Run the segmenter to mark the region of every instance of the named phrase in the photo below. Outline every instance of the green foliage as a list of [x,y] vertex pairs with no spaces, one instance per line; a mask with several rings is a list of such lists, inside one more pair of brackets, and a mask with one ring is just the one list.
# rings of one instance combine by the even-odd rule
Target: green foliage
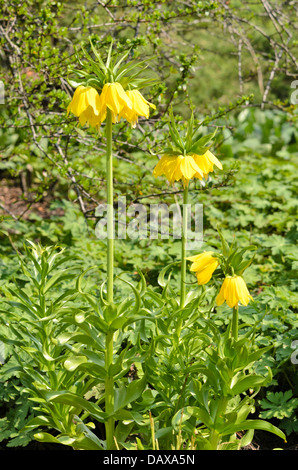
[[[33,290],[30,296],[22,289],[7,288],[6,295],[10,308],[6,311],[0,339],[13,346],[13,354],[16,365],[11,368],[3,366],[4,375],[18,373],[25,393],[34,404],[34,416],[26,424],[23,430],[33,432],[36,441],[66,445],[76,449],[97,450],[105,448],[105,444],[92,430],[94,423],[103,423],[112,417],[118,424],[115,431],[118,446],[129,449],[134,446],[131,435],[140,435],[143,448],[151,448],[154,444],[148,423],[154,422],[154,434],[160,449],[175,448],[176,433],[180,433],[182,439],[193,443],[197,449],[240,448],[242,444],[236,438],[236,431],[249,431],[242,443],[251,439],[253,430],[260,429],[274,433],[283,438],[283,432],[264,420],[247,420],[247,416],[254,410],[254,397],[261,387],[271,382],[272,375],[268,367],[266,375],[256,373],[252,367],[270,347],[258,348],[254,345],[254,329],[250,329],[237,341],[230,337],[230,327],[223,334],[209,318],[212,307],[204,290],[199,297],[196,291],[189,291],[183,310],[170,284],[170,275],[166,278],[167,268],[158,276],[162,292],[147,287],[144,277],[140,271],[140,282],[136,287],[125,279],[132,291],[132,296],[111,305],[104,300],[103,285],[99,290],[100,295],[94,295],[94,288],[84,282],[86,272],[76,276],[75,288],[63,287],[64,282],[74,279],[75,260],[53,247],[45,249],[31,242],[25,248],[27,263],[19,256],[20,265]],[[105,392],[99,388],[111,374],[114,378],[116,385],[112,415],[107,414],[104,405]],[[106,349],[104,337],[115,331],[113,361],[107,370],[105,359]],[[183,333],[180,338],[176,325],[178,317],[184,320]],[[128,375],[132,362],[139,376],[131,381]],[[72,262],[71,269],[60,269],[67,260]],[[95,386],[97,390],[95,403],[91,391]],[[53,430],[59,431],[57,435],[47,432]],[[246,393],[254,389],[254,396]]]
[[[297,392],[296,365],[291,362],[293,343],[297,338],[297,295],[296,198],[297,148],[296,106],[290,103],[290,79],[297,71],[292,20],[278,30],[280,15],[264,14],[262,5],[250,4],[248,9],[240,8],[244,2],[217,2],[113,1],[104,6],[99,2],[8,1],[1,0],[1,77],[5,86],[5,105],[0,108],[1,177],[10,185],[22,180],[21,210],[1,197],[0,292],[0,339],[5,342],[4,364],[0,366],[0,440],[9,447],[25,446],[33,439],[79,449],[104,449],[104,423],[111,417],[118,423],[115,432],[117,445],[128,449],[160,448],[237,449],[250,444],[255,430],[265,430],[284,438],[283,433],[272,424],[278,422],[288,435],[297,433]],[[205,187],[191,183],[190,199],[204,204],[204,244],[199,250],[211,248],[226,255],[236,239],[240,249],[234,267],[246,268],[245,277],[255,301],[239,309],[240,333],[238,342],[230,338],[230,310],[225,306],[215,307],[214,300],[219,287],[218,275],[211,287],[194,286],[190,275],[185,309],[181,311],[177,289],[179,273],[178,262],[180,242],[161,240],[117,240],[115,255],[116,290],[115,305],[108,306],[105,299],[106,241],[95,238],[96,206],[105,199],[105,136],[79,127],[65,111],[73,92],[68,82],[69,66],[74,66],[75,51],[82,57],[78,44],[87,42],[91,30],[91,42],[104,53],[108,53],[111,36],[117,41],[117,53],[148,63],[148,71],[159,79],[146,97],[158,107],[152,118],[133,131],[121,122],[115,126],[114,167],[116,195],[126,194],[129,202],[149,203],[179,199],[180,187],[164,188],[164,181],[153,179],[152,172],[171,132],[178,147],[180,136],[186,134],[188,149],[199,151],[213,137],[213,150],[225,167],[222,175],[210,178]],[[106,414],[104,382],[109,373],[115,377],[115,409],[112,417]],[[108,371],[105,367],[105,336],[115,333],[113,364]],[[167,113],[172,105],[177,119],[175,131],[168,127]],[[49,198],[49,217],[42,216],[35,208]],[[254,262],[241,252],[241,248],[254,245]],[[291,20],[292,4],[283,4],[283,17]],[[193,111],[188,130],[179,122],[189,118],[189,107]],[[184,321],[180,338],[177,332],[177,321]],[[241,439],[235,438],[240,431],[247,431]],[[214,135],[216,126],[223,131]],[[200,135],[193,132],[198,126]]]
[[27,422],[33,415],[33,411],[28,400],[28,395],[24,391],[20,389],[19,382],[17,379],[5,380],[2,379],[0,383],[0,395],[1,407],[8,411],[0,420],[0,442],[7,441],[7,447],[25,447],[33,438],[33,433],[29,431],[21,432]]
[[[219,224],[226,243],[232,244],[236,236],[240,249],[244,244],[256,246],[254,261],[244,274],[255,302],[239,310],[239,318],[243,326],[240,331],[255,329],[255,347],[266,348],[254,367],[254,373],[265,381],[270,366],[273,377],[270,386],[274,393],[283,393],[288,390],[288,380],[292,383],[293,400],[296,400],[295,383],[295,365],[291,364],[292,344],[297,338],[297,321],[296,317],[297,299],[294,272],[297,263],[294,214],[295,210],[295,128],[279,113],[260,113],[251,111],[230,122],[237,130],[220,147],[224,166],[233,165],[234,159],[239,158],[239,168],[233,184],[222,189],[214,187],[208,195],[204,190],[193,188],[190,192],[191,197],[204,203],[205,247],[212,247],[222,252],[222,242],[216,229]],[[120,353],[123,342],[127,346],[128,336],[131,344],[120,357],[114,373],[119,373],[119,386],[130,383],[126,377],[121,377],[121,370],[129,374],[132,361],[140,379],[148,368],[152,388],[145,388],[141,396],[133,402],[133,411],[128,407],[119,414],[128,424],[121,421],[116,429],[117,441],[128,447],[135,446],[135,441],[127,439],[131,432],[139,430],[145,438],[142,445],[149,448],[153,446],[149,410],[154,423],[155,436],[160,446],[177,445],[177,433],[182,433],[185,442],[192,442],[194,415],[199,410],[194,390],[200,358],[206,360],[203,350],[211,338],[209,324],[205,323],[210,316],[223,331],[229,323],[228,309],[224,306],[211,311],[207,297],[217,295],[214,289],[195,288],[189,295],[190,304],[185,311],[184,320],[191,329],[185,336],[185,342],[166,360],[171,344],[175,344],[175,321],[180,314],[174,286],[179,274],[177,266],[173,265],[170,285],[166,269],[157,277],[162,267],[176,260],[179,255],[179,242],[169,243],[165,240],[145,240],[135,241],[127,239],[116,243],[116,273],[126,272],[125,280],[132,282],[141,279],[139,272],[131,273],[136,266],[141,267],[147,282],[153,286],[143,294],[141,284],[137,294],[127,282],[116,281],[117,300],[130,295],[129,301],[123,303],[122,310],[133,307],[139,294],[145,310],[142,314],[149,318],[136,322],[136,330],[121,320],[121,308],[115,326],[125,329],[116,345]],[[14,229],[14,246],[23,251],[23,239],[38,239],[47,245],[61,243],[69,256],[70,267],[77,258],[76,274],[94,266],[95,259],[98,269],[91,270],[82,279],[80,304],[84,305],[84,317],[68,317],[68,328],[78,329],[81,340],[88,341],[79,318],[91,321],[94,303],[98,296],[94,285],[100,286],[105,280],[105,241],[95,239],[92,220],[86,222],[72,201],[52,202],[52,209],[62,209],[62,214],[48,220],[32,214],[29,221],[13,221],[6,217],[2,223],[2,229],[9,232]],[[103,403],[103,350],[98,352],[97,365],[80,350],[76,350],[73,358],[64,357],[64,362],[73,374],[90,372],[91,366],[101,377],[101,383],[95,382],[85,394],[85,401],[79,396],[81,415],[92,412],[95,421],[104,416],[98,409],[89,408],[86,401],[93,401],[95,392],[98,404]],[[19,268],[19,262],[6,237],[2,235],[1,285],[9,292],[18,281],[18,297],[22,291],[35,302],[38,294],[37,286]],[[11,354],[12,346],[8,346],[8,358],[1,372],[11,381],[14,369],[20,365]],[[76,279],[71,277],[48,292],[55,297],[75,287]],[[295,414],[280,420],[282,429],[289,435],[296,433]],[[258,408],[263,418],[262,399],[257,396],[251,401],[242,405],[251,412]],[[65,390],[63,396],[56,391],[50,398],[58,406],[70,406]],[[149,342],[155,345],[155,359],[144,363]],[[229,410],[241,410],[240,402],[231,397],[227,407],[227,423]],[[64,347],[78,333],[70,332],[60,338]],[[160,317],[166,298],[168,302],[169,316],[167,320]],[[37,430],[28,428],[25,435],[31,438],[34,433],[43,432],[37,419]],[[141,340],[143,356],[133,357],[134,348],[139,348]],[[106,328],[107,312],[100,322],[102,335]],[[186,367],[194,372],[195,378],[186,380]],[[20,356],[24,362],[28,361],[28,352],[23,351]],[[44,433],[38,436],[44,441],[53,439]],[[18,405],[13,405],[11,415],[17,416]],[[259,142],[256,149],[247,144],[251,142]],[[180,421],[183,404],[184,409],[181,426]],[[199,301],[198,311],[192,310]],[[33,409],[27,412],[39,416]],[[197,358],[195,363],[191,363],[193,355]],[[206,204],[210,196],[213,204]],[[91,338],[87,344],[95,346]],[[158,323],[154,326],[152,314]],[[247,444],[253,435],[247,435]],[[278,156],[282,148],[284,157]],[[124,162],[119,167],[123,172]],[[145,182],[152,177],[146,175]],[[161,299],[160,294],[167,285]],[[154,340],[156,333],[160,339]]]
[[272,392],[268,391],[266,394],[266,399],[261,399],[260,404],[263,410],[260,416],[266,419],[269,419],[274,417],[280,420],[284,418],[290,418],[294,414],[297,407],[298,402],[298,398],[293,398],[293,391],[289,390],[285,392]]

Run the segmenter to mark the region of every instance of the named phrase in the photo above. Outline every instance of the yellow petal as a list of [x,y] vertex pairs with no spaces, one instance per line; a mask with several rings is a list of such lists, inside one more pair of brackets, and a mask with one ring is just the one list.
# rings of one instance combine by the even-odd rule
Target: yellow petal
[[232,308],[234,306],[233,303],[233,285],[231,281],[231,279],[229,279],[229,283],[226,285],[225,294],[225,300],[228,306]]
[[191,271],[196,271],[200,269],[204,269],[205,268],[207,264],[211,263],[216,259],[212,256],[213,254],[212,250],[207,252],[204,252],[198,255],[192,256],[193,257],[189,257],[186,259],[193,262],[193,263],[190,268]]
[[121,84],[117,82],[112,83],[106,83],[103,88],[100,96],[102,101],[112,112],[116,116],[118,116],[125,106],[132,110],[132,104],[130,99],[125,92]]
[[171,184],[181,179],[183,175],[182,174],[180,167],[182,156],[172,156],[164,155],[159,161],[153,171],[153,175],[156,177],[161,176],[163,173]]
[[131,91],[127,91],[127,95],[128,95],[132,102],[133,108],[137,113],[138,115],[143,116],[148,116],[149,118],[149,107],[153,107],[151,108],[156,109],[155,105],[147,101],[143,96],[138,90],[129,90]]
[[169,157],[165,155],[166,156],[161,157],[154,169],[153,171],[153,175],[156,177],[161,176],[163,173],[164,175],[165,168],[167,164],[168,160]]
[[148,119],[149,117],[149,107],[153,107],[155,110],[155,106],[148,102],[142,95],[138,90],[129,90],[125,93],[131,101],[132,105],[131,109],[126,106],[120,111],[119,117],[126,119],[134,128],[138,121],[138,117],[142,116]]
[[196,163],[200,169],[202,174],[208,174],[208,173],[213,171],[213,165],[211,161],[209,159],[206,154],[202,155],[194,155],[194,158]]
[[121,112],[120,110],[119,116],[119,119],[123,118],[127,120],[132,126],[133,128],[137,126],[136,125],[138,121],[138,114],[132,109],[127,108],[129,107],[124,107]]
[[189,155],[183,156],[183,160],[181,160],[180,167],[181,171],[183,175],[186,180],[190,180],[197,173],[202,174],[201,170],[196,163],[193,157]]
[[177,181],[181,180],[182,176],[182,171],[181,173],[180,165],[181,157],[179,156],[168,156],[164,168],[164,173],[170,183],[171,184],[172,184],[176,181]]
[[223,167],[221,163],[217,158],[218,157],[216,157],[208,150],[206,153],[207,156],[209,160],[219,168],[220,168],[222,171]]
[[102,106],[99,95],[96,89],[92,87],[85,87],[80,85],[75,91],[73,98],[67,109],[68,114],[71,111],[74,115],[79,116],[86,111],[89,106],[92,108],[95,115],[99,115]]
[[219,307],[220,306],[225,302],[226,298],[226,290],[229,285],[230,279],[231,278],[225,278],[225,280],[224,280],[219,293],[216,298],[216,303]]
[[237,276],[236,281],[236,287],[238,299],[239,299],[242,305],[247,306],[249,302],[252,298],[252,296],[250,295],[245,282],[243,278],[241,276]]
[[141,93],[137,90],[130,90],[132,91],[127,91],[127,94],[129,98],[130,98],[132,103],[132,107],[135,113],[139,116],[143,116],[147,118],[148,120],[149,116],[149,103],[142,97]]
[[74,115],[79,116],[88,106],[85,102],[85,96],[84,92],[85,88],[86,87],[80,86],[75,90],[72,100],[69,105],[68,108],[68,112],[71,111]]
[[196,272],[197,280],[199,285],[205,284],[209,282],[211,278],[213,273],[217,267],[219,263],[218,262],[215,258],[213,262],[208,264],[205,268]]
[[205,251],[207,252],[200,253],[200,254],[185,258],[188,260],[194,262],[200,259],[208,258],[213,255],[214,252],[212,251]]

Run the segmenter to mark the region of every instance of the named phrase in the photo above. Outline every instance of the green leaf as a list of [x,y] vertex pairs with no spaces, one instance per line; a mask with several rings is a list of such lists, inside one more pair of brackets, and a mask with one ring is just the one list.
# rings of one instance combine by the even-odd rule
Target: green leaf
[[228,435],[243,431],[252,429],[257,430],[261,430],[269,432],[275,434],[286,442],[286,437],[284,433],[278,428],[272,424],[266,421],[260,420],[247,420],[241,423],[234,424],[227,426],[221,431],[222,435]]
[[72,266],[71,268],[67,268],[63,270],[61,270],[50,278],[50,280],[45,284],[44,289],[44,294],[46,294],[48,290],[55,286],[57,283],[61,283],[65,280],[74,278],[76,274],[74,272],[73,273],[74,269]]
[[68,445],[68,446],[72,446],[75,441],[75,438],[72,438],[66,435],[61,435],[57,438],[48,433],[44,432],[40,432],[35,434],[34,433],[34,437],[37,441],[42,442],[52,443]]
[[77,423],[77,432],[82,433],[82,436],[78,437],[75,442],[76,443],[72,446],[76,449],[83,450],[104,450],[104,442],[97,437],[90,429],[89,427],[85,425],[83,421],[77,416],[73,416]]
[[204,154],[211,146],[206,146],[213,138],[218,130],[215,130],[214,132],[204,136],[198,139],[197,140],[193,139],[192,145],[188,152],[190,153],[194,153],[200,155]]
[[293,394],[291,390],[284,392],[272,392],[268,391],[266,395],[266,399],[261,399],[260,404],[263,410],[260,415],[263,418],[267,419],[276,418],[281,420],[285,418],[289,418],[294,415],[298,405],[298,398],[293,398]]
[[189,147],[190,149],[192,144],[193,131],[194,119],[194,115],[192,111],[189,121],[188,122],[186,137],[186,150],[188,151]]
[[53,391],[51,392],[46,392],[45,394],[46,400],[50,402],[54,402],[66,404],[75,408],[84,410],[89,412],[91,416],[98,420],[100,422],[104,422],[108,415],[102,411],[99,406],[94,403],[88,401],[83,398],[77,394],[65,391]]
[[115,413],[118,410],[123,408],[140,397],[144,390],[146,385],[145,375],[142,379],[136,380],[133,381],[126,386],[122,386],[115,389],[114,409]]
[[264,377],[260,375],[251,375],[253,376],[248,376],[237,381],[235,385],[231,388],[231,392],[235,395],[239,395],[239,394],[243,393],[249,389],[255,389],[255,388],[263,386],[267,381],[267,377]]
[[224,238],[221,232],[217,226],[217,230],[221,240],[222,248],[222,252],[225,257],[227,257],[229,253],[229,249],[230,249],[229,245]]
[[163,268],[160,272],[158,278],[158,284],[162,287],[166,287],[167,284],[169,280],[166,281],[165,278],[165,276],[168,270],[173,267],[178,265],[180,263],[178,262],[173,262]]
[[25,425],[24,430],[34,429],[35,428],[41,426],[45,426],[54,428],[55,426],[54,422],[50,418],[46,416],[41,415],[32,419]]
[[140,308],[141,302],[141,297],[139,292],[133,284],[125,279],[124,279],[119,276],[117,277],[128,285],[129,285],[133,291],[135,298],[135,304],[133,308],[129,313],[129,315],[133,315],[137,314]]
[[198,420],[202,422],[207,427],[212,425],[212,421],[210,416],[207,412],[207,411],[201,408],[194,406],[186,406],[186,407],[180,410],[176,413],[172,419],[172,425],[176,431],[179,430],[180,425],[184,422],[188,420],[192,417],[194,417]]
[[66,360],[65,359],[64,366],[68,371],[73,371],[76,369],[82,364],[87,362],[87,358],[84,356],[74,356],[76,357],[71,357]]

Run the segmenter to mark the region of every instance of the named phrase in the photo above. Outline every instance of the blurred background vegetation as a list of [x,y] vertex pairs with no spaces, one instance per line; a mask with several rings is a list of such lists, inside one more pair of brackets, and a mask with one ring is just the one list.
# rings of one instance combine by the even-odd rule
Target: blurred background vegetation
[[[146,98],[158,107],[148,120],[140,120],[138,128],[132,130],[123,121],[114,127],[115,189],[117,194],[126,195],[128,203],[150,203],[179,201],[180,185],[170,188],[162,178],[154,180],[152,171],[168,136],[167,127],[168,110],[172,107],[182,127],[192,108],[205,133],[218,129],[213,151],[223,163],[224,171],[216,173],[204,188],[195,183],[190,189],[192,201],[204,203],[204,249],[208,246],[219,247],[216,225],[220,226],[229,242],[235,235],[239,241],[256,245],[257,253],[254,264],[248,269],[246,281],[259,306],[240,309],[240,320],[253,324],[263,318],[258,342],[275,346],[259,367],[272,366],[274,373],[273,391],[282,392],[281,396],[263,401],[265,416],[271,409],[273,418],[282,422],[290,436],[298,430],[296,411],[289,407],[289,400],[298,393],[297,373],[292,360],[293,342],[297,338],[297,160],[297,30],[294,25],[298,7],[295,1],[256,1],[220,0],[215,2],[186,0],[166,1],[81,0],[59,2],[47,0],[1,0],[0,37],[0,78],[4,86],[4,103],[0,105],[0,222],[0,286],[12,282],[24,283],[15,254],[27,239],[47,244],[60,244],[82,259],[85,268],[99,262],[98,280],[104,279],[105,268],[105,241],[97,239],[94,232],[97,221],[95,209],[105,198],[105,134],[78,127],[76,119],[66,115],[66,108],[73,94],[68,67],[78,63],[76,53],[81,56],[80,43],[88,46],[89,36],[104,54],[113,37],[118,53],[131,48],[131,57],[142,60],[148,58],[148,74],[158,82],[144,91]],[[116,242],[116,269],[132,273],[139,265],[154,286],[161,267],[179,257],[179,242],[160,240],[128,240]],[[11,414],[0,419],[0,440],[11,446],[26,445],[30,440],[30,436],[20,438],[18,432],[29,411],[12,384],[1,378],[0,398],[5,408],[10,404]],[[226,322],[224,307],[214,312],[220,325]],[[284,413],[274,415],[277,400]],[[3,354],[9,358],[9,347]]]

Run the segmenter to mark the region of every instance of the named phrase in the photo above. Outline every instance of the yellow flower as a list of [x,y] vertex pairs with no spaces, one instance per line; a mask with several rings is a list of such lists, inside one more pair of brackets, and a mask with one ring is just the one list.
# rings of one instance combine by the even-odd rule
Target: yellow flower
[[219,293],[216,298],[216,302],[218,306],[222,305],[226,301],[227,305],[231,308],[235,307],[238,303],[240,301],[243,305],[247,306],[251,298],[252,301],[252,296],[250,295],[245,282],[241,276],[229,276],[225,278]]
[[185,156],[181,155],[177,156],[169,155],[164,155],[159,161],[153,171],[153,175],[156,177],[160,176],[164,174],[168,180],[171,185],[174,181],[183,180],[185,186],[187,185],[190,179],[194,177],[202,179],[203,175],[202,171],[197,164],[192,156],[188,155]]
[[86,123],[93,127],[99,126],[102,121],[102,106],[101,102],[100,97],[96,89],[92,87],[85,87],[81,85],[76,88],[73,98],[67,109],[67,113],[72,112],[75,116],[79,117],[80,124],[83,125]]
[[189,270],[195,272],[197,277],[198,283],[200,285],[208,283],[211,278],[214,271],[218,267],[219,263],[218,259],[214,257],[212,251],[209,251],[190,257],[186,259],[193,262]]
[[120,83],[116,82],[112,83],[106,83],[103,88],[100,97],[102,104],[104,109],[108,108],[111,110],[114,122],[118,122],[120,113],[125,109],[132,110],[132,103],[130,99]]
[[75,116],[79,117],[79,121],[82,126],[87,123],[92,127],[98,127],[106,118],[107,108],[111,109],[113,123],[118,122],[123,116],[134,128],[138,121],[138,116],[143,116],[149,119],[149,107],[155,108],[155,106],[147,101],[138,90],[130,90],[126,92],[119,82],[105,84],[100,95],[95,88],[91,87],[78,86],[75,92],[72,100],[67,109],[67,113],[72,112]]
[[194,154],[193,157],[196,163],[204,174],[204,178],[207,178],[208,174],[213,171],[213,168],[215,164],[219,169],[223,169],[221,162],[208,150],[202,155],[198,155]]
[[138,117],[141,116],[149,118],[149,107],[156,109],[155,105],[147,101],[143,96],[138,90],[127,90],[126,94],[130,99],[132,104],[132,108],[124,107],[122,111],[119,116],[124,118],[131,124],[134,129],[138,121]]

